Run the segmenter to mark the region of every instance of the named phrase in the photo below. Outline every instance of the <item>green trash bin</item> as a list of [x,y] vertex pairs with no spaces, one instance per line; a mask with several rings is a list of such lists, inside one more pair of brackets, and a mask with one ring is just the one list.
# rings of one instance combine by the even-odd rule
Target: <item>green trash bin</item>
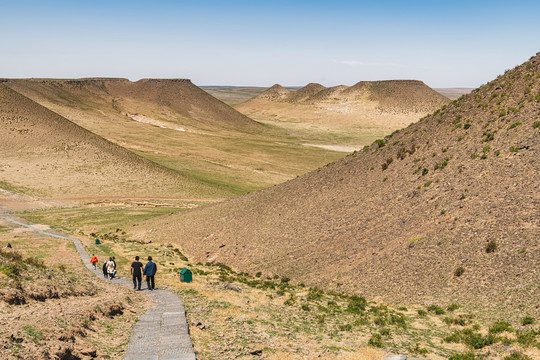
[[186,283],[192,282],[192,273],[189,269],[185,268],[183,268],[180,272],[180,281],[183,282],[188,282]]
[[95,238],[95,244],[97,245],[101,244],[100,240],[97,238]]

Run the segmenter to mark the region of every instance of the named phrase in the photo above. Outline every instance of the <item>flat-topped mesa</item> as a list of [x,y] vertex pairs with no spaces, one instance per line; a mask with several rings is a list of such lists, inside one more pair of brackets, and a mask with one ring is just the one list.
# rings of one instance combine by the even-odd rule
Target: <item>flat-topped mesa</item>
[[308,98],[303,101],[306,103],[311,103],[315,104],[322,101],[335,100],[339,100],[343,91],[350,87],[343,85],[341,85],[331,87],[322,89],[319,92],[315,93]]
[[[175,191],[187,183],[181,175],[144,158],[97,135],[37,103],[0,83],[0,151],[3,157],[3,162],[16,171],[4,171],[0,179],[14,185],[50,196],[66,195],[66,188],[73,195],[112,195],[124,192],[132,194],[145,194],[152,191],[150,184],[156,182],[163,186],[155,191],[159,194],[165,194],[169,191]],[[49,184],[42,179],[49,179]]]
[[361,81],[354,85],[343,91],[342,96],[349,97],[365,98],[378,103],[378,107],[383,111],[396,111],[431,112],[448,103],[449,99],[440,94],[428,86],[424,82],[417,80],[385,80],[381,81]]
[[287,100],[293,102],[299,102],[303,101],[307,99],[311,96],[327,88],[322,85],[317,83],[309,83],[304,87],[295,91],[291,92],[287,95]]
[[[92,101],[102,106],[109,103],[120,114],[141,114],[151,118],[163,117],[163,114],[170,114],[167,120],[173,123],[177,122],[184,126],[210,130],[218,128],[240,129],[249,131],[261,129],[261,125],[210,95],[192,83],[190,79],[142,79],[133,82],[127,79],[119,78],[84,78],[80,79],[2,79],[3,83],[18,92],[44,105],[54,103],[56,107],[65,107],[69,108]],[[84,105],[82,111],[86,110],[89,106]],[[71,112],[65,111],[66,116]]]

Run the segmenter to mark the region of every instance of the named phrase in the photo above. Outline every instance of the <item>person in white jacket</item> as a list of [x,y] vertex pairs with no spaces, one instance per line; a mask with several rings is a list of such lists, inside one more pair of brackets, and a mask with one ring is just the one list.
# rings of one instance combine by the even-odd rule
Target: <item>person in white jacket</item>
[[107,263],[107,271],[110,281],[114,276],[114,274],[116,270],[115,262],[113,261],[112,257],[110,257],[108,262]]

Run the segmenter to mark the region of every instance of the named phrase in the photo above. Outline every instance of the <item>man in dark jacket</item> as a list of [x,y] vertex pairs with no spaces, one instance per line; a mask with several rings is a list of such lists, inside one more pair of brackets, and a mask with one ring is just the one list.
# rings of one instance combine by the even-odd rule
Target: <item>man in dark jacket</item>
[[150,255],[148,258],[148,263],[145,265],[143,273],[146,277],[147,286],[148,290],[154,290],[155,285],[154,280],[154,276],[157,271],[157,266],[153,261],[152,263],[152,258]]
[[141,290],[141,283],[142,277],[141,270],[143,266],[143,265],[139,260],[139,256],[135,256],[135,260],[131,265],[131,272],[133,280],[134,290]]

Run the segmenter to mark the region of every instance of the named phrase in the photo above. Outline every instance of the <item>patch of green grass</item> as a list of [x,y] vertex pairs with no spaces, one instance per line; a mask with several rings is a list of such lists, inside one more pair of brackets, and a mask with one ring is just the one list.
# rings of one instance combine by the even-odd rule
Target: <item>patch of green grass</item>
[[43,333],[35,328],[29,325],[26,325],[22,327],[26,335],[30,337],[31,341],[38,345],[42,338],[43,340]]

